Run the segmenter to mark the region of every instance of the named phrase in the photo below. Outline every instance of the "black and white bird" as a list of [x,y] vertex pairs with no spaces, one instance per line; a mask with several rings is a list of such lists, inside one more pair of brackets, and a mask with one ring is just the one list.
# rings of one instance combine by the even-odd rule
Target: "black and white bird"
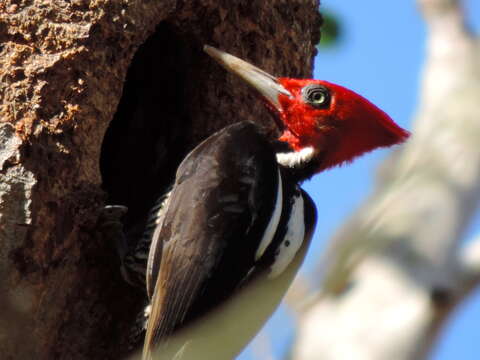
[[[390,117],[363,97],[343,87],[320,80],[277,78],[242,60],[207,45],[204,50],[222,65],[254,87],[273,114],[281,132],[279,139],[269,139],[258,125],[251,122],[241,122],[228,126],[209,137],[188,154],[179,166],[172,190],[158,202],[152,213],[150,225],[136,252],[127,256],[125,262],[127,273],[141,273],[145,278],[150,307],[143,353],[143,360],[150,360],[153,352],[161,358],[190,359],[231,359],[246,345],[272,313],[288,288],[305,256],[316,222],[316,209],[311,197],[299,186],[302,181],[327,168],[341,164],[375,148],[400,143],[408,137],[408,133],[393,122]],[[195,323],[200,324],[215,310],[223,307],[244,290],[246,294],[242,303],[228,316],[219,320],[208,335],[201,333],[193,340],[186,336],[174,352],[169,352],[169,338]],[[258,292],[245,290],[258,279]],[[134,264],[145,263],[148,248],[148,264],[135,268]],[[198,353],[202,347],[209,355]],[[228,337],[236,338],[231,344]]]

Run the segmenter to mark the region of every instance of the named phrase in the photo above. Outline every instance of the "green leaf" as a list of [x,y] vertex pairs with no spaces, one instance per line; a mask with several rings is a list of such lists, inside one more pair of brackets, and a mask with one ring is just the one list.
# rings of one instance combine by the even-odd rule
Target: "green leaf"
[[330,48],[338,45],[342,33],[342,29],[337,17],[331,13],[327,11],[322,11],[323,21],[321,28],[321,40],[317,46],[323,48]]

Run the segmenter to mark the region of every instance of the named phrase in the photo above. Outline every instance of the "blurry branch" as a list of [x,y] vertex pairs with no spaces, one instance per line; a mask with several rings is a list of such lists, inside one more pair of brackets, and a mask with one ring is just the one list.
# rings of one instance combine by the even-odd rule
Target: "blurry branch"
[[[187,327],[178,331],[154,351],[153,360],[192,360],[235,359],[245,346],[258,332],[265,323],[272,312],[276,309],[289,285],[293,280],[302,257],[302,252],[299,256],[295,257],[291,266],[273,280],[259,276],[256,280],[238,291],[236,296],[227,301],[206,316],[200,318]],[[256,346],[253,350],[263,360],[273,359],[269,339],[265,336],[257,338]],[[140,360],[140,354],[136,353],[128,360]],[[302,251],[306,251],[305,247]]]
[[264,331],[262,331],[252,340],[252,351],[255,359],[264,360],[275,360],[274,353],[272,348],[272,344],[270,336]]
[[460,258],[460,262],[462,274],[462,279],[463,291],[468,294],[474,287],[480,284],[480,236],[477,236],[477,238],[471,241],[463,250]]
[[417,0],[428,27],[427,52],[419,104],[413,127],[411,140],[382,166],[375,191],[332,240],[323,271],[325,280],[322,295],[314,304],[300,314],[298,338],[292,352],[295,360],[319,359],[394,360],[420,359],[426,357],[450,313],[480,282],[480,238],[459,251],[459,243],[476,208],[480,197],[480,102],[480,42],[467,30],[460,2],[452,0]]
[[314,302],[316,297],[315,293],[315,289],[312,289],[312,284],[310,284],[304,273],[300,273],[296,277],[294,282],[288,291],[284,299],[286,304],[293,313],[295,317],[304,310],[310,304]]

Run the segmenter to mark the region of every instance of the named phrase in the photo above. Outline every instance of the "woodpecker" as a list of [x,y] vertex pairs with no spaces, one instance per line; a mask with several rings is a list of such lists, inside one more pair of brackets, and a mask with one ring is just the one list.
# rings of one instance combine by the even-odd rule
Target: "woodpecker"
[[[135,282],[145,282],[150,304],[143,354],[143,360],[150,360],[153,353],[161,355],[167,347],[169,337],[196,321],[200,322],[215,309],[220,307],[257,280],[274,288],[260,297],[252,295],[249,299],[263,311],[227,355],[217,356],[213,348],[210,359],[233,358],[259,329],[279,303],[294,277],[306,253],[315,227],[317,210],[311,198],[300,186],[303,181],[328,168],[350,162],[355,158],[378,147],[386,147],[406,141],[410,133],[400,127],[384,112],[363,97],[341,86],[321,80],[278,78],[232,55],[206,45],[203,50],[230,72],[234,73],[255,89],[272,114],[281,134],[278,139],[270,140],[258,124],[246,121],[230,125],[208,137],[188,154],[179,166],[172,189],[159,200],[150,217],[150,224],[134,255],[127,255],[125,263],[126,273],[140,273],[142,279]],[[174,359],[182,359],[186,348],[195,346],[187,343],[175,354]],[[134,266],[146,260],[146,248],[148,252],[147,266]],[[223,328],[214,328],[220,335]],[[191,358],[202,358],[194,354]],[[269,303],[262,308],[262,302]]]

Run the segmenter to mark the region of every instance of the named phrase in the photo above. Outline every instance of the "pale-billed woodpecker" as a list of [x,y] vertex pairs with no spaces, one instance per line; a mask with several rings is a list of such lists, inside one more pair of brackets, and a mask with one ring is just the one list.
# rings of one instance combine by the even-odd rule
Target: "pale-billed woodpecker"
[[[249,329],[240,335],[236,345],[222,355],[217,355],[212,347],[210,359],[232,359],[255,334],[278,305],[302,262],[311,239],[316,221],[316,208],[310,197],[299,185],[302,181],[328,168],[348,162],[364,153],[379,147],[386,147],[403,142],[410,135],[385,113],[363,97],[341,86],[320,80],[277,78],[238,58],[206,45],[204,50],[224,67],[255,88],[273,115],[281,134],[277,140],[269,139],[259,125],[245,121],[228,126],[210,136],[190,152],[178,167],[174,184],[170,191],[158,201],[151,213],[150,224],[135,249],[124,258],[124,274],[134,283],[135,274],[140,274],[139,282],[145,284],[150,302],[143,358],[150,360],[153,352],[162,358],[163,349],[167,352],[167,339],[173,334],[207,315],[257,279],[276,286],[269,296],[251,296],[249,300],[263,309]],[[198,359],[205,357],[193,355],[182,357],[196,345],[186,341],[184,346],[176,353],[175,359],[191,358]],[[233,324],[221,324],[234,329],[237,317],[248,316],[240,311],[228,321]],[[220,326],[214,330],[220,334],[224,331]],[[262,301],[268,302],[267,306],[261,307]]]

